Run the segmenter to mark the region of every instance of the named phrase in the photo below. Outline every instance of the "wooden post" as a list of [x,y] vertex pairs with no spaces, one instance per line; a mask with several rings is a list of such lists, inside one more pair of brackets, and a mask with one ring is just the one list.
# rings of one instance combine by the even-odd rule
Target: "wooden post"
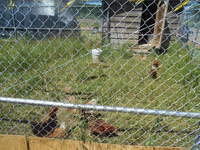
[[156,15],[156,19],[154,29],[154,35],[155,37],[153,39],[151,44],[154,46],[156,47],[154,48],[159,48],[157,49],[161,48],[162,40],[163,35],[165,26],[167,13],[169,0],[166,3],[161,5],[158,9],[158,11]]

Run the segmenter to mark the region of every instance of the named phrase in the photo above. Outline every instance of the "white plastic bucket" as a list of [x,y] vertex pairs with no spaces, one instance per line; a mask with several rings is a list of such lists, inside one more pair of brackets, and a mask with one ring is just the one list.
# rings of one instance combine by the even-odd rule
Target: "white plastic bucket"
[[99,63],[100,61],[100,56],[102,52],[102,50],[98,48],[97,49],[93,49],[92,51],[92,55],[93,63]]

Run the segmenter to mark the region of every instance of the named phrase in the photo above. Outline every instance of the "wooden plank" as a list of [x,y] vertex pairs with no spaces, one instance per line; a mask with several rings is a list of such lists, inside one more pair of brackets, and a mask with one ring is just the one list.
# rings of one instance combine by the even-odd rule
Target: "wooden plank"
[[179,23],[179,21],[177,20],[168,20],[169,25],[170,24],[174,24],[178,25]]
[[133,29],[127,28],[123,27],[125,28],[110,28],[110,32],[113,33],[111,32],[123,33],[136,34],[140,33],[139,32],[137,29]]
[[27,150],[27,147],[26,140],[25,136],[21,136],[5,135],[0,135],[0,150]]
[[139,37],[139,35],[137,34],[131,33],[133,34],[129,33],[131,34],[117,33],[111,33],[111,38],[120,39],[133,39],[137,40]]
[[29,140],[30,150],[40,150],[38,149],[45,150],[184,150],[183,148],[179,148],[161,147],[152,147],[136,146],[126,145],[108,144],[98,143],[86,142],[69,140],[65,140],[53,139],[42,138],[30,137]]
[[180,19],[180,15],[174,14],[175,13],[171,13],[167,15],[167,19],[178,19],[179,20]]
[[169,25],[169,27],[172,33],[175,32],[176,32],[177,28],[178,28],[179,24],[180,17],[175,14],[169,14],[171,15],[167,16],[167,20]]
[[[62,140],[56,139],[41,138],[35,137],[31,137],[27,138],[29,139],[29,150],[61,150]],[[76,143],[73,144],[76,145]],[[72,150],[74,149],[69,149]]]
[[133,43],[133,45],[138,43],[138,40],[122,39],[112,39],[110,40],[112,44],[122,44],[129,43]]
[[0,135],[0,149],[3,150],[50,150],[184,150],[184,148],[168,147],[151,147],[137,146],[127,145],[107,144],[100,143],[86,142],[78,141],[59,139],[40,138],[36,137],[29,137],[27,138],[29,145],[29,147],[26,143],[26,139],[25,136],[16,136]]
[[142,12],[142,8],[137,8],[139,9],[135,9],[131,11],[122,13],[117,15],[117,16],[121,17],[128,16],[130,17],[141,16]]
[[117,23],[111,22],[110,27],[113,27],[118,28],[116,27],[123,28],[121,27],[128,28],[133,28],[133,27],[138,29],[138,31],[140,27],[140,23],[135,22],[127,23],[119,22]]
[[[170,24],[168,25],[170,29],[171,30],[177,30],[178,28],[178,24]],[[172,33],[173,33],[173,32],[172,31]]]
[[129,30],[130,28],[131,32],[133,30],[134,31],[138,31],[138,28],[132,27],[110,27],[110,28],[103,26],[103,29],[114,29],[112,30],[116,29],[120,29],[118,30],[124,29],[128,29]]
[[111,17],[110,20],[112,22],[140,22],[141,21],[141,17],[139,16],[132,17],[128,16],[122,17],[115,16],[117,17]]
[[153,48],[153,46],[150,42],[149,44],[138,45],[133,47],[133,52],[136,54],[149,54],[151,49]]
[[170,23],[174,22],[177,23],[179,22],[179,18],[172,18],[168,17],[167,19],[169,23]]

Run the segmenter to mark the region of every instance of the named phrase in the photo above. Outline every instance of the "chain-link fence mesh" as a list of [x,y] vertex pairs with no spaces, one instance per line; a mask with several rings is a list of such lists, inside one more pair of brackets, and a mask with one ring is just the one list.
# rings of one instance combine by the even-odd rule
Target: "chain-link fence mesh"
[[[45,100],[58,102],[78,104],[101,105],[158,110],[165,110],[183,112],[193,112],[198,113],[200,109],[199,99],[200,95],[200,36],[199,32],[200,22],[200,1],[164,0],[129,1],[125,0],[95,0],[91,1],[59,0],[3,0],[0,4],[0,96],[9,97],[26,99]],[[12,134],[33,135],[43,137],[50,137],[120,144],[173,146],[192,147],[196,141],[198,145],[199,128],[198,123],[200,119],[157,115],[141,115],[137,113],[130,113],[99,111],[58,107],[46,107],[31,105],[7,103],[0,102],[0,134]]]

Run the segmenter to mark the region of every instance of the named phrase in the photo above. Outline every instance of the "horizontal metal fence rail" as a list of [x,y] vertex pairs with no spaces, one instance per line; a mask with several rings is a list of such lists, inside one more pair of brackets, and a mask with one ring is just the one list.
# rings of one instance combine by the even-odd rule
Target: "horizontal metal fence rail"
[[58,32],[65,31],[94,31],[91,29],[85,29],[71,28],[27,28],[13,27],[0,27],[0,30],[7,31],[60,31]]
[[21,104],[33,105],[46,106],[54,106],[66,108],[82,109],[87,110],[105,111],[114,112],[133,113],[137,114],[152,115],[170,116],[179,117],[197,118],[200,119],[200,113],[184,112],[173,111],[161,110],[144,109],[136,108],[121,107],[107,106],[97,105],[79,104],[75,104],[58,102],[50,101],[38,100],[24,99],[14,98],[0,97],[0,102],[12,103]]

